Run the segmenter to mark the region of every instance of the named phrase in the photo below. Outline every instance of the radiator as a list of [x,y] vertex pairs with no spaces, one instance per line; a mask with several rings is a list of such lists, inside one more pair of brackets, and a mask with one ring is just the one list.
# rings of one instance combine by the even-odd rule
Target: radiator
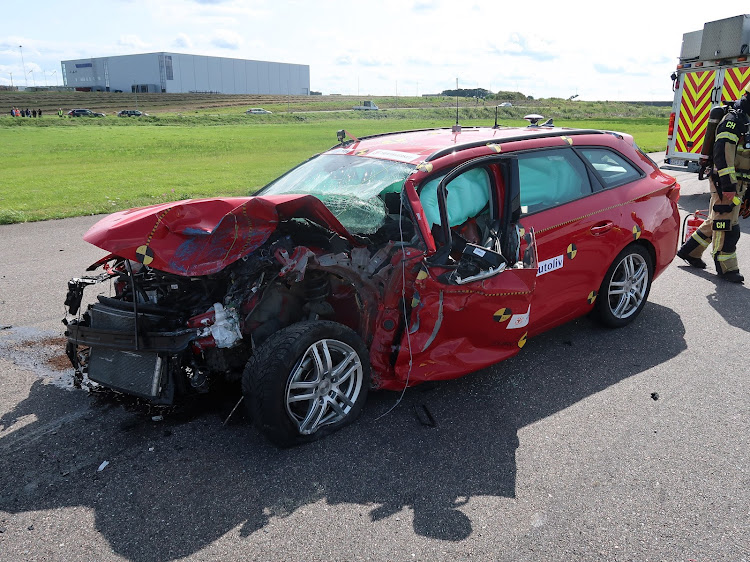
[[[162,384],[166,384],[167,359],[158,353],[151,351],[123,350],[92,346],[88,364],[88,378],[102,385],[125,393],[148,398],[154,398],[160,395]],[[114,309],[95,303],[91,310],[91,327],[96,329],[117,330],[132,334],[135,329],[133,312]],[[140,321],[157,321],[159,317],[139,313]]]

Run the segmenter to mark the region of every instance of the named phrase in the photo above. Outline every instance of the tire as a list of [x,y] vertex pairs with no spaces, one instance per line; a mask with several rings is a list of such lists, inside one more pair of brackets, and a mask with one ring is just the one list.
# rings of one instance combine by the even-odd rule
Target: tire
[[359,336],[349,328],[332,321],[306,321],[292,325],[277,332],[264,341],[247,363],[242,378],[242,388],[250,417],[271,442],[280,447],[289,447],[317,440],[353,422],[360,414],[365,403],[370,381],[369,352]]
[[621,251],[611,265],[601,285],[595,306],[595,313],[599,320],[606,326],[612,328],[619,328],[627,325],[635,319],[644,307],[649,294],[653,277],[653,265],[651,257],[646,249],[639,245],[632,244]]

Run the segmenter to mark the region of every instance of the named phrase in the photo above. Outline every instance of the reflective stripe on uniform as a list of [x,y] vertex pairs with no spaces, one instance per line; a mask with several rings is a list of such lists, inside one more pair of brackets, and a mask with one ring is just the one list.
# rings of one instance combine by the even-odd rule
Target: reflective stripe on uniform
[[705,238],[697,231],[691,235],[691,238],[704,248],[708,247],[710,243],[710,239]]
[[732,200],[732,203],[735,205],[739,205],[743,202],[742,201],[739,197],[735,196],[734,196]]
[[721,177],[731,174],[735,174],[735,167],[727,167],[722,169],[718,170],[718,175]]
[[724,243],[724,231],[714,231],[713,239],[713,243],[712,256],[716,257],[715,256],[720,253],[719,248],[722,248]]
[[725,131],[715,136],[715,142],[724,139],[734,144],[738,143],[739,138],[736,134]]
[[719,252],[715,259],[720,262],[724,262],[729,260],[732,259],[736,259],[737,256],[735,252],[728,254],[723,253]]

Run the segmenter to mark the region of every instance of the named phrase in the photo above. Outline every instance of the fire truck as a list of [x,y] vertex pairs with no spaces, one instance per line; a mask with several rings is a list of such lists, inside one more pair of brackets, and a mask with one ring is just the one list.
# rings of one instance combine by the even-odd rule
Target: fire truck
[[700,156],[710,111],[715,107],[729,104],[740,97],[743,89],[750,80],[750,64],[748,60],[750,40],[750,15],[746,14],[705,23],[703,29],[683,34],[681,51],[676,71],[672,74],[674,98],[668,129],[668,139],[665,162],[670,166],[697,172],[699,168],[698,160]]

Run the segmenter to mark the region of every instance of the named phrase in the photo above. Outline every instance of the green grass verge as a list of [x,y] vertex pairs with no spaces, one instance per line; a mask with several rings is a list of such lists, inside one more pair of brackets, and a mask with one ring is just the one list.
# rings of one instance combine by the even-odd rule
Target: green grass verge
[[[390,131],[449,126],[454,115],[451,109],[435,108],[424,110],[393,110],[355,115],[351,112],[293,113],[248,116],[234,113],[168,114],[142,119],[59,119],[55,116],[36,119],[0,118],[0,141],[4,148],[0,166],[0,224],[42,220],[111,212],[116,210],[193,197],[247,195],[301,161],[336,144],[336,130],[345,129],[358,136]],[[656,117],[620,118],[601,120],[556,120],[556,125],[614,130],[631,134],[645,151],[664,150],[666,139],[666,119]],[[463,125],[492,125],[495,111],[480,107],[461,110]],[[518,127],[527,123],[509,112],[499,119],[504,124]]]

